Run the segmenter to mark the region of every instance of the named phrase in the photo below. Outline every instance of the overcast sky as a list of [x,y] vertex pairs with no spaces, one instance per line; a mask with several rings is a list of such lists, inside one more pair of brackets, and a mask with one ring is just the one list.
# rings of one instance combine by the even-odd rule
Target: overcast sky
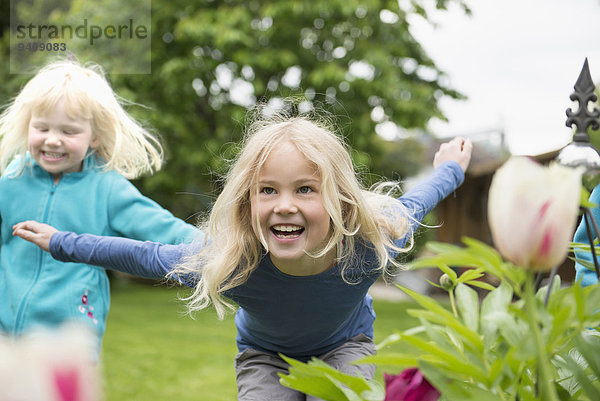
[[467,0],[474,13],[469,18],[457,8],[452,8],[450,12],[432,13],[432,18],[439,26],[434,27],[418,18],[410,22],[414,25],[413,33],[441,69],[448,73],[452,86],[469,97],[468,101],[445,101],[440,104],[449,119],[449,123],[433,120],[430,129],[439,136],[451,136],[501,128],[507,133],[507,141],[513,154],[539,154],[562,147],[572,139],[572,130],[565,126],[565,108],[578,106],[568,98],[587,56],[594,83],[600,83],[600,0]]

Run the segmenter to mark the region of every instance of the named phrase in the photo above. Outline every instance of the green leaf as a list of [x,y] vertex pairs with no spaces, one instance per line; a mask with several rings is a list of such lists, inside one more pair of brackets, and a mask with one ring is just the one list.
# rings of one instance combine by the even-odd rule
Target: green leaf
[[496,249],[488,245],[483,242],[473,238],[467,237],[462,237],[463,243],[473,250],[484,259],[488,261],[491,265],[500,265],[502,262],[502,258]]
[[365,401],[369,400],[376,401],[380,401],[385,394],[382,387],[379,385],[380,391],[378,392],[371,390],[366,390],[358,394],[354,391],[346,386],[345,382],[337,379],[328,375],[326,375],[337,388],[346,396],[349,401]]
[[298,391],[318,397],[324,400],[337,401],[348,401],[347,397],[326,375],[316,375],[309,372],[301,371],[297,369],[290,368],[289,374],[287,376],[279,372],[280,379],[280,383],[284,386],[294,389]]
[[501,282],[499,286],[492,291],[483,299],[481,309],[482,317],[492,312],[499,311],[506,312],[512,300],[513,294],[514,294],[512,289],[507,283]]
[[600,285],[593,285],[584,288],[580,286],[572,286],[574,287],[578,287],[577,291],[581,288],[581,294],[580,292],[581,299],[577,300],[585,307],[583,316],[582,317],[582,321],[589,325],[589,327],[597,327],[599,323],[596,323],[600,317],[598,306],[600,303]]
[[[477,240],[466,237],[462,240],[467,246],[467,248],[463,248],[453,245],[438,243],[428,243],[428,248],[437,255],[423,257],[413,261],[410,265],[410,269],[416,269],[428,267],[456,266],[476,268],[476,271],[468,274],[462,281],[468,281],[484,271],[502,280],[507,280],[516,290],[520,289],[525,279],[525,270],[517,268],[511,264],[503,261],[501,257],[497,251],[491,247]],[[472,273],[473,277],[469,277]]]
[[[514,315],[507,313],[498,314],[495,318],[499,327],[499,331],[507,342],[512,347],[522,347],[524,339],[528,338],[529,328],[528,324],[522,320],[516,319]],[[525,343],[525,351],[520,356],[526,357],[530,356],[529,352],[534,350]]]
[[398,353],[382,353],[362,358],[356,361],[356,363],[362,363],[383,365],[388,366],[392,366],[402,368],[417,366],[418,360],[415,355],[404,354]]
[[445,264],[451,266],[474,267],[479,267],[483,264],[476,256],[471,254],[466,250],[456,248],[456,250],[450,253],[446,253],[433,256],[420,258],[410,263],[409,264],[410,269],[415,269],[427,267],[438,267]]
[[489,291],[493,291],[496,287],[486,282],[480,281],[474,280],[476,281],[471,281],[464,283],[467,284],[484,289]]
[[483,350],[483,343],[478,333],[471,330],[465,325],[461,323],[458,319],[451,314],[443,316],[428,310],[418,310],[412,309],[407,311],[411,316],[423,319],[433,323],[435,323],[449,330],[452,329],[463,338],[463,340],[467,343],[469,348],[474,350],[481,351]]
[[449,380],[441,369],[428,362],[423,361],[419,363],[419,369],[429,382],[448,400],[473,401],[504,401],[505,398],[465,381],[453,380]]
[[455,245],[441,242],[440,242],[431,241],[426,244],[427,249],[434,253],[439,254],[449,253],[454,251],[461,250],[461,248]]
[[409,311],[416,315],[421,316],[431,321],[451,327],[467,339],[474,349],[483,350],[483,343],[478,333],[470,329],[459,321],[454,315],[439,304],[433,299],[418,293],[396,283],[396,286],[416,301],[420,305],[430,311],[432,313]]
[[507,365],[504,358],[498,358],[493,361],[489,369],[489,371],[490,383],[494,383],[498,382],[499,379],[503,373],[503,371]]
[[[445,325],[432,324],[424,318],[423,321],[423,325],[430,341],[449,351],[457,351],[461,358],[464,357],[464,353],[465,347],[464,342],[464,338],[456,333],[452,328]],[[410,334],[405,332],[405,336]]]
[[439,367],[443,367],[446,372],[462,377],[470,377],[483,383],[487,383],[488,377],[484,369],[476,364],[468,362],[462,357],[451,352],[439,345],[432,342],[428,342],[420,338],[413,336],[402,336],[406,341],[423,352],[419,360],[426,360],[434,364]]
[[[589,400],[600,400],[600,388],[598,388],[598,379],[594,380],[590,379],[586,373],[585,369],[570,356],[566,356],[564,360],[564,367],[573,373],[573,375],[576,379],[583,393],[586,394]],[[597,348],[594,352],[598,352]]]
[[438,268],[448,275],[451,279],[453,283],[456,283],[457,279],[457,274],[455,270],[450,267],[447,264],[441,263],[438,266]]
[[458,278],[458,282],[464,283],[469,281],[476,280],[484,276],[484,272],[483,274],[480,269],[468,269]]
[[[592,202],[590,202],[589,198],[590,194],[588,190],[583,186],[582,185],[580,200],[580,206],[584,208],[587,208],[592,209],[596,207],[598,206]],[[594,184],[594,186],[592,188],[596,186]]]
[[499,286],[488,294],[482,301],[480,321],[482,334],[483,334],[486,347],[490,347],[495,341],[500,323],[500,318],[508,314],[508,308],[511,302],[513,295],[513,289],[507,284],[502,281]]
[[585,259],[575,258],[569,257],[570,259],[579,264],[585,267],[590,270],[595,271],[595,266],[593,262],[594,261],[589,261]]
[[397,333],[393,333],[385,338],[385,339],[378,344],[376,346],[377,351],[378,350],[382,349],[401,340],[401,335]]
[[[555,363],[557,367],[557,371],[558,377],[556,381],[562,388],[567,390],[571,394],[575,394],[580,391],[580,387],[578,382],[576,378],[570,370],[566,366],[566,361],[561,357],[555,358]],[[578,355],[574,355],[574,359],[578,364],[585,363],[581,355],[577,354]],[[573,355],[573,349],[570,354]],[[560,392],[558,397],[561,397]]]
[[460,354],[464,354],[465,350],[465,348],[462,336],[459,336],[452,328],[446,327],[445,328],[439,327],[440,332],[445,334],[448,339],[450,343]]
[[[569,401],[573,399],[568,391],[559,384],[560,383],[555,382],[555,389],[557,394],[560,401]],[[579,397],[575,398],[579,400]]]
[[476,332],[479,328],[479,300],[477,292],[464,284],[461,283],[456,286],[455,292],[458,309],[467,327]]
[[315,357],[308,364],[298,361],[280,354],[281,358],[285,360],[290,366],[288,375],[279,373],[280,383],[285,386],[328,401],[354,401],[359,400],[358,395],[365,393],[371,393],[376,391],[377,386],[363,378],[350,375],[341,372]]
[[576,338],[575,341],[576,348],[585,360],[596,378],[600,378],[600,336],[592,331],[586,333]]

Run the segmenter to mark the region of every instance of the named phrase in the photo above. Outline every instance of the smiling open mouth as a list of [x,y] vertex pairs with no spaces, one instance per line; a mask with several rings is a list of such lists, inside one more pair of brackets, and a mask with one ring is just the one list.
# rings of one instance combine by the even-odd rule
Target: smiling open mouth
[[295,238],[300,236],[303,232],[305,230],[304,227],[293,225],[277,225],[271,227],[271,230],[276,237],[282,239]]
[[48,159],[59,159],[65,156],[65,153],[61,153],[51,152],[42,151],[43,156]]

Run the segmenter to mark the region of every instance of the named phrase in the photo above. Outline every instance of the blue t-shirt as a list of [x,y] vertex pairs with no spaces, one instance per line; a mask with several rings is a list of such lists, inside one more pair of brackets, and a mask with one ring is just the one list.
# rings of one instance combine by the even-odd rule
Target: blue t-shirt
[[[269,255],[265,254],[246,282],[226,292],[225,296],[238,304],[235,321],[238,332],[237,343],[240,351],[250,347],[267,352],[284,354],[302,360],[328,352],[361,333],[373,338],[373,324],[375,316],[368,290],[381,273],[376,256],[371,248],[357,240],[355,257],[345,273],[346,281],[342,277],[339,264],[321,273],[309,276],[294,276],[283,273],[272,263]],[[192,253],[192,245],[164,245],[155,243],[59,232],[51,237],[50,250],[55,258],[64,261],[82,261],[144,277],[160,278],[172,270],[184,254]],[[411,214],[411,230],[443,199],[460,185],[465,177],[458,163],[446,162],[439,166],[428,178],[402,196],[400,200]],[[397,244],[402,245],[407,239],[400,239]]]

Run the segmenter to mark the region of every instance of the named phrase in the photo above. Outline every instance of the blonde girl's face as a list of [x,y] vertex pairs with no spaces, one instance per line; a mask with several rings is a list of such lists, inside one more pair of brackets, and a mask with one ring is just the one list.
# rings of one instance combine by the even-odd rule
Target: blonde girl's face
[[330,235],[330,218],[324,206],[321,191],[321,180],[315,164],[310,162],[291,142],[287,141],[278,145],[271,153],[260,170],[258,182],[258,194],[252,190],[251,200],[252,226],[257,237],[262,236],[268,247],[271,260],[279,270],[292,275],[310,275],[320,273],[333,265],[335,260],[335,248],[323,257],[315,258],[305,252],[320,252]]
[[97,142],[93,137],[91,120],[79,118],[72,118],[67,114],[65,100],[61,99],[57,103],[54,108],[44,115],[32,113],[28,130],[28,148],[32,156],[44,170],[48,171],[54,178],[55,182],[59,181],[62,174],[81,171],[84,159],[87,155],[88,149],[97,146]]

